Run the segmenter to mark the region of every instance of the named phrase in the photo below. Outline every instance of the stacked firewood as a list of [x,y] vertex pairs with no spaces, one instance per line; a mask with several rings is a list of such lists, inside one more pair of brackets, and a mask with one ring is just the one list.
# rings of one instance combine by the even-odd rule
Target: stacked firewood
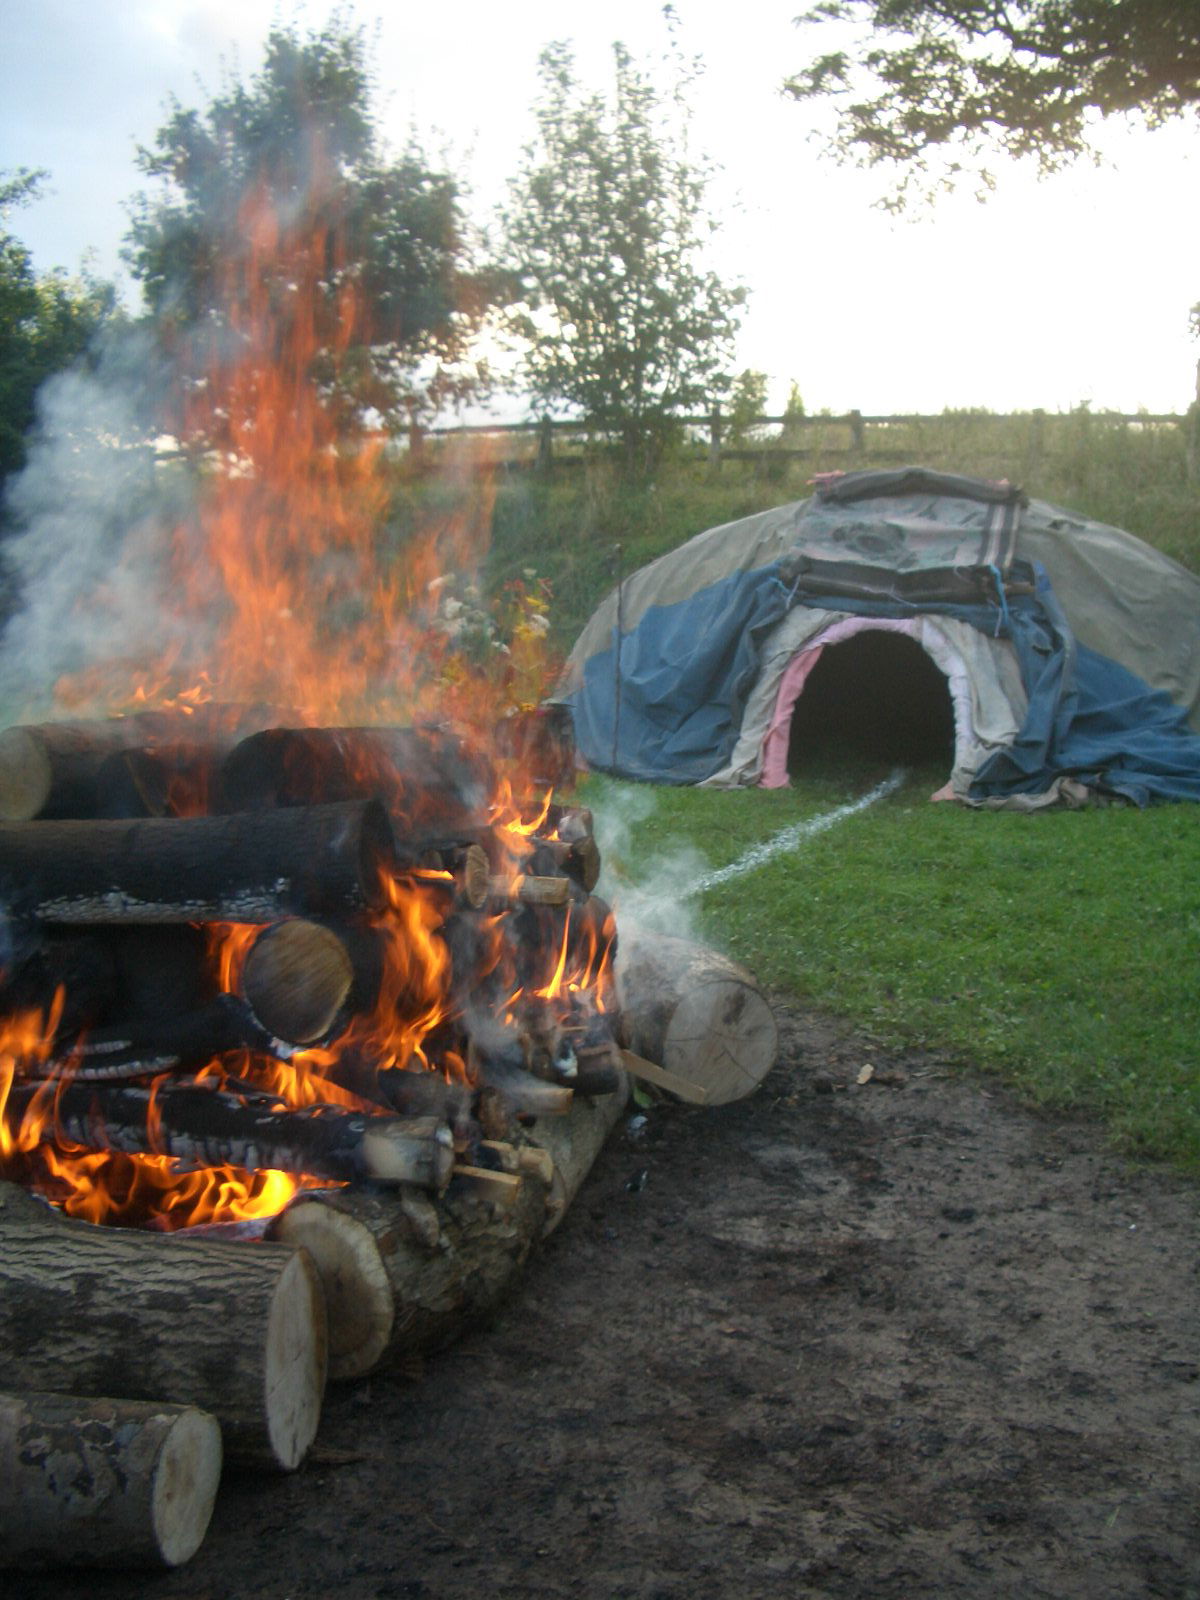
[[[594,892],[601,865],[587,811],[544,804],[512,823],[496,817],[494,765],[449,728],[310,729],[279,726],[259,709],[205,708],[98,722],[14,728],[0,735],[0,897],[7,950],[0,1004],[7,1017],[50,1013],[39,1046],[0,1059],[0,1178],[0,1333],[8,1397],[0,1397],[0,1459],[17,1440],[30,1470],[0,1498],[0,1546],[7,1560],[184,1561],[201,1541],[224,1455],[296,1468],[313,1444],[326,1378],[356,1378],[437,1348],[496,1307],[533,1247],[558,1222],[625,1104],[628,1071],[688,1101],[716,1103],[752,1089],[774,1059],[774,1021],[752,978],[714,954],[670,940],[630,941],[619,1004],[613,988],[614,919]],[[290,1171],[306,1185],[266,1225],[168,1233],[169,1216],[129,1214],[143,1229],[96,1228],[61,1216],[24,1188],[58,1199],[62,1155],[155,1155],[176,1167]],[[398,884],[425,896],[446,970],[443,1013],[408,1055],[381,1047],[362,1019],[413,1014],[429,1001],[416,976],[390,958]],[[225,978],[213,970],[213,945],[232,924],[244,934]],[[274,1066],[303,1064],[306,1101],[280,1093]],[[70,1459],[79,1489],[63,1503],[60,1465]],[[548,979],[574,967],[586,980],[554,989]]]

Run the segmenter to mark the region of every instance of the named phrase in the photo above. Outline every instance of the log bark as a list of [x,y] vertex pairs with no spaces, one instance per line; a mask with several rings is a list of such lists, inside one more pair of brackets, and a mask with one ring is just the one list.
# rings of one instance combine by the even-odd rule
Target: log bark
[[560,1221],[625,1105],[627,1084],[618,1093],[592,1103],[578,1097],[568,1115],[537,1126],[526,1149],[516,1148],[516,1193],[503,1204],[490,1200],[485,1185],[457,1179],[437,1202],[412,1189],[377,1194],[358,1190],[308,1191],[297,1197],[271,1226],[271,1236],[309,1251],[316,1263],[330,1309],[330,1377],[350,1380],[442,1347],[490,1316],[511,1290],[533,1247]]
[[267,922],[300,912],[339,913],[378,905],[381,899],[380,868],[391,859],[392,841],[386,815],[377,801],[302,807],[286,813],[167,819],[0,823],[0,881],[15,907],[48,922],[72,924],[224,921]]
[[279,713],[264,707],[206,705],[187,712],[181,710],[148,712],[125,717],[14,726],[0,732],[0,821],[24,821],[36,818],[94,818],[100,815],[99,775],[106,761],[127,749],[152,749],[179,741],[192,743],[238,739],[278,718]]
[[193,1408],[154,1403],[36,1393],[0,1397],[0,1567],[173,1567],[188,1561],[202,1542],[210,1520],[220,1475],[222,1456],[219,1424],[209,1413]]
[[453,730],[433,727],[289,728],[269,728],[242,741],[223,763],[218,784],[220,809],[227,811],[268,809],[376,797],[388,810],[399,840],[435,829],[445,839],[453,838],[457,827],[471,827],[484,812],[496,786],[493,766]]
[[770,1006],[750,973],[714,950],[665,935],[641,935],[623,929],[615,963],[621,1019],[621,1043],[636,1054],[703,1089],[709,1105],[724,1104],[753,1092],[774,1064],[778,1047],[778,1028]]
[[0,1367],[9,1390],[44,1390],[178,1404],[210,1411],[220,1424],[226,1456],[289,1470],[299,1466],[317,1431],[326,1370],[325,1308],[320,1283],[309,1257],[294,1249],[101,1228],[61,1217],[14,1185],[0,1183]]
[[[249,1099],[208,1086],[169,1083],[151,1086],[67,1081],[53,1093],[53,1115],[41,1129],[45,1141],[64,1140],[88,1150],[161,1155],[200,1166],[230,1165],[246,1171],[275,1170],[341,1182],[401,1182],[440,1192],[448,1183],[454,1158],[452,1131],[434,1117],[407,1119],[359,1114],[322,1104],[301,1110],[283,1109],[274,1098]],[[16,1134],[25,1115],[45,1101],[45,1087],[16,1084],[8,1091],[4,1123]]]

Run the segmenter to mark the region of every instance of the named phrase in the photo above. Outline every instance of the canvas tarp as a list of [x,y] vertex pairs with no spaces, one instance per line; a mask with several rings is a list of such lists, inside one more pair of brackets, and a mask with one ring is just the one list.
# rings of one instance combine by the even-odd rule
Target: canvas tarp
[[1200,579],[1133,536],[1025,498],[1011,487],[905,468],[895,473],[848,474],[820,487],[812,498],[708,531],[628,578],[619,597],[607,596],[581,635],[568,664],[566,695],[574,714],[577,746],[590,765],[653,781],[734,784],[761,780],[768,731],[777,729],[780,685],[794,658],[850,619],[879,625],[902,622],[946,674],[957,713],[951,792],[975,804],[1041,804],[1081,785],[1133,798],[1200,798],[1200,745],[1187,724],[1200,728]]

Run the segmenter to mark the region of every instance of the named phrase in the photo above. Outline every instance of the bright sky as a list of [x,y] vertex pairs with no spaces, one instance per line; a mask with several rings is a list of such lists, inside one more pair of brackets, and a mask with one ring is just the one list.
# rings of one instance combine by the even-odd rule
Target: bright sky
[[[772,406],[781,406],[794,378],[808,407],[873,413],[965,407],[1065,409],[1086,400],[1099,409],[1180,411],[1194,398],[1198,345],[1188,337],[1188,310],[1200,297],[1200,164],[1194,125],[1139,137],[1114,131],[1107,141],[1111,167],[1082,167],[1043,183],[1011,170],[986,206],[958,197],[911,221],[895,221],[873,207],[882,179],[832,166],[810,143],[813,111],[779,96],[780,81],[801,61],[806,44],[791,22],[804,0],[677,0],[683,47],[705,61],[693,137],[724,169],[712,203],[725,222],[718,265],[752,291],[737,362],[770,375]],[[290,7],[271,0],[0,0],[0,168],[45,167],[53,174],[48,195],[8,221],[42,268],[76,268],[89,250],[102,274],[116,274],[127,199],[141,187],[134,145],[151,140],[169,95],[200,108],[221,85],[222,61],[252,75],[272,20],[317,24],[339,7],[321,0]],[[359,2],[339,8],[374,31],[381,125],[397,148],[412,124],[431,153],[446,147],[485,221],[530,136],[537,53],[551,39],[574,39],[581,72],[594,85],[604,81],[612,40],[622,39],[639,57],[660,50],[665,38],[659,0],[490,0],[446,0],[427,6]]]

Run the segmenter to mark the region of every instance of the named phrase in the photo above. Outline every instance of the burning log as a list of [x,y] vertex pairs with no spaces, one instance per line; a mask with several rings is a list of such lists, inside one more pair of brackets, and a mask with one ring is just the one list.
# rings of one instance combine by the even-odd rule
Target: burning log
[[0,1394],[0,1459],[4,1464],[0,1494],[0,1567],[109,1566],[173,1567],[187,1561],[201,1544],[210,1520],[221,1471],[221,1435],[216,1418],[194,1407],[35,1393],[20,1396]]
[[637,1055],[703,1090],[707,1105],[722,1104],[753,1092],[775,1062],[779,1034],[771,1007],[749,972],[715,951],[674,937],[624,933],[622,937],[616,967],[623,1044]]
[[[340,1182],[408,1183],[440,1193],[449,1181],[454,1156],[451,1129],[434,1117],[407,1119],[361,1115],[324,1104],[302,1109],[280,1109],[280,1102],[267,1095],[251,1099],[202,1084],[115,1085],[66,1081],[52,1093],[53,1114],[42,1125],[45,1139],[64,1139],[87,1150],[164,1155],[190,1164],[284,1171]],[[3,1118],[14,1131],[30,1111],[46,1101],[46,1087],[22,1085],[11,1088]]]
[[17,822],[41,818],[95,818],[101,814],[100,774],[106,763],[124,751],[209,742],[215,756],[232,741],[273,719],[266,707],[200,706],[191,711],[155,711],[126,717],[14,726],[0,732],[0,820]]
[[381,897],[380,869],[391,858],[392,842],[386,814],[377,801],[363,801],[298,808],[281,814],[128,820],[0,823],[0,879],[15,906],[45,921],[70,924],[223,921],[270,922],[299,911],[344,912],[377,905]]
[[63,1218],[12,1184],[0,1184],[0,1363],[10,1390],[40,1390],[195,1406],[213,1413],[220,1425],[226,1456],[292,1470],[302,1461],[317,1431],[326,1371],[325,1309],[320,1282],[309,1258],[300,1250],[101,1228]]
[[431,727],[319,728],[274,727],[249,736],[234,748],[220,768],[219,805],[223,811],[246,811],[304,806],[322,802],[377,798],[386,806],[400,840],[436,829],[442,839],[453,840],[457,829],[468,828],[484,813],[496,785],[492,766],[452,730]]
[[308,1044],[326,1036],[348,999],[356,974],[346,945],[331,928],[302,919],[290,919],[263,930],[249,950],[242,970],[241,990],[256,1018],[269,1033],[292,1045]]

